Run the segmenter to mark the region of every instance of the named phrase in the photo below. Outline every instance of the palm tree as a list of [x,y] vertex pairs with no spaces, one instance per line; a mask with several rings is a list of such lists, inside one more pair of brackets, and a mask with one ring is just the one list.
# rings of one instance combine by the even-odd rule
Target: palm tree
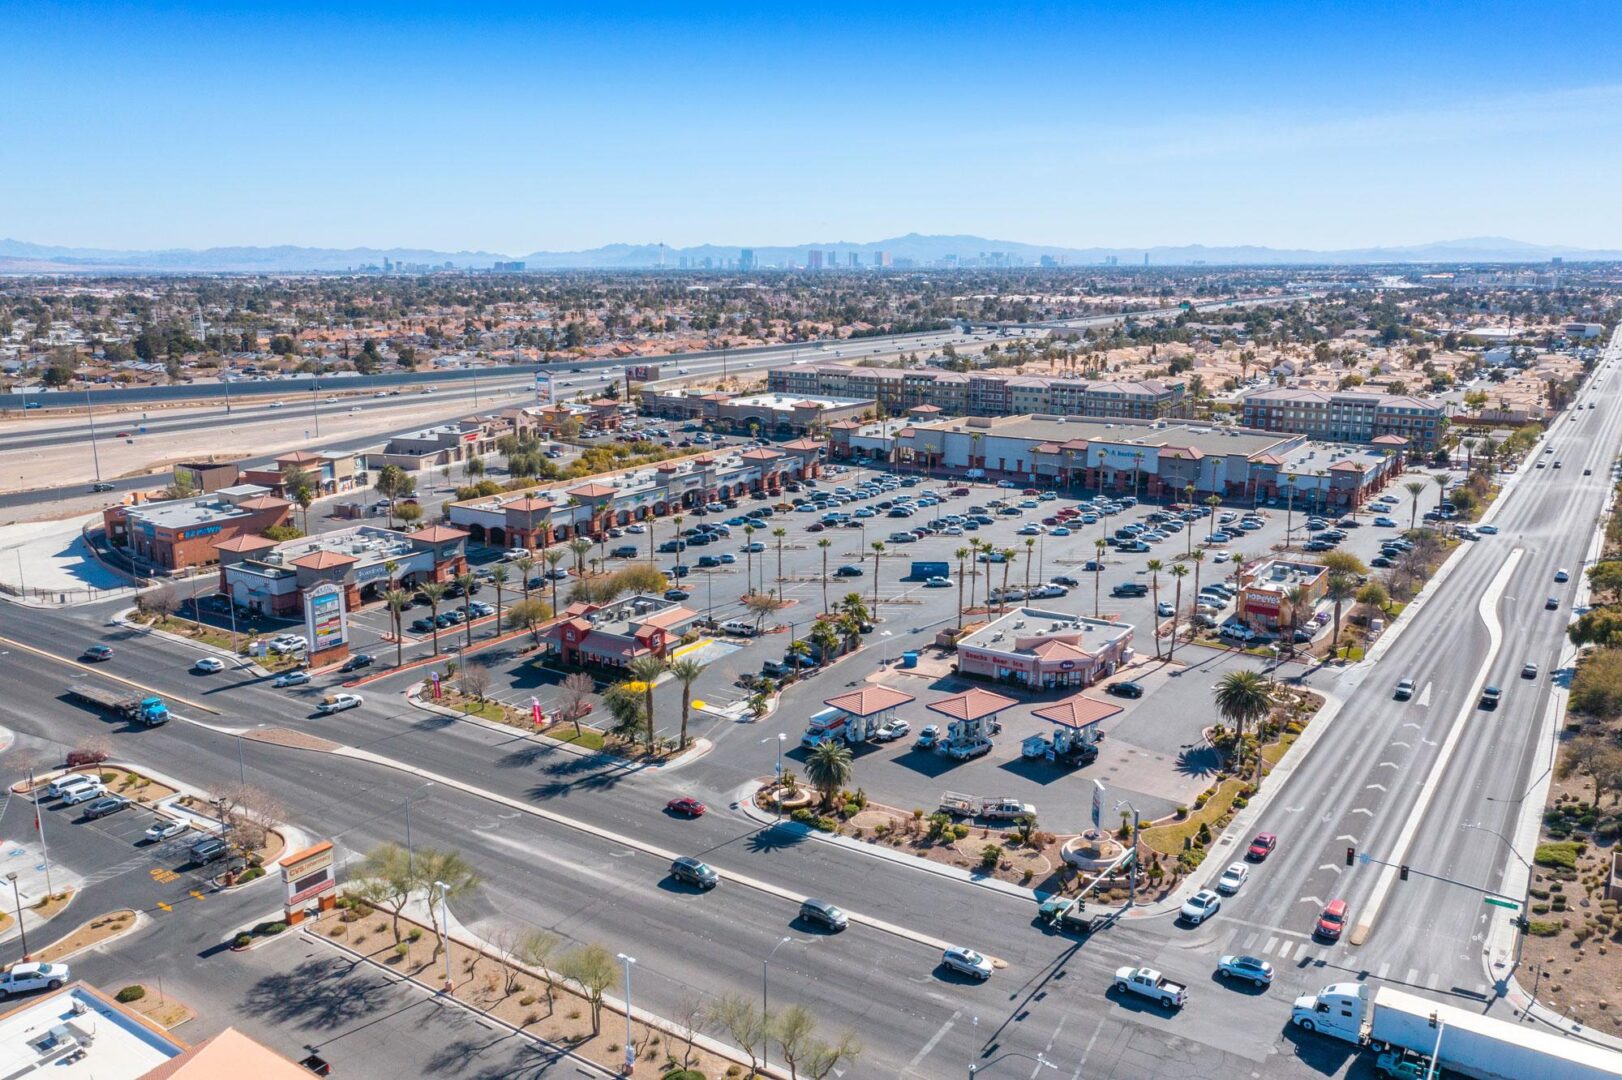
[[1193,586],[1196,602],[1199,595],[1201,567],[1206,556],[1207,551],[1203,548],[1194,552],[1191,557],[1193,564]]
[[463,607],[466,644],[471,647],[472,639],[472,619],[470,607],[472,591],[476,584],[476,577],[470,572],[465,572],[455,577],[455,584],[462,590]]
[[875,560],[874,588],[873,597],[873,611],[877,612],[879,601],[879,590],[880,558],[886,549],[884,541],[873,541],[870,545],[873,551],[873,556]]
[[536,561],[531,555],[527,554],[514,561],[514,565],[521,576],[523,599],[528,600],[530,588],[530,574],[536,565]]
[[821,794],[823,808],[830,806],[835,794],[850,783],[853,773],[851,749],[842,742],[830,738],[817,746],[807,758],[805,766],[807,779]]
[[1003,570],[1002,589],[999,599],[999,617],[1006,609],[1006,599],[1008,584],[1008,577],[1011,566],[1018,553],[1014,548],[1003,548],[1001,552],[1003,559]]
[[437,621],[438,605],[447,592],[447,588],[443,583],[431,582],[422,586],[420,590],[429,601],[433,625],[432,642],[434,655],[438,655],[438,633],[439,625]]
[[1188,565],[1179,563],[1172,566],[1168,572],[1175,582],[1173,625],[1167,660],[1173,659],[1178,638],[1179,619],[1181,615],[1180,608],[1181,586],[1182,578],[1186,577],[1189,572]]
[[570,540],[567,546],[569,551],[574,555],[576,573],[578,577],[585,577],[585,558],[592,545],[592,540],[582,536],[577,536]]
[[660,676],[666,669],[666,663],[662,658],[654,655],[645,655],[632,660],[627,669],[633,680],[641,684],[643,689],[647,729],[647,744],[650,750],[654,747],[655,728],[653,702],[655,684]]
[[811,642],[817,646],[820,654],[819,664],[826,666],[834,652],[842,643],[830,619],[819,618],[814,624],[808,636]]
[[[1151,574],[1151,585],[1153,601],[1156,613],[1154,625],[1157,632],[1159,617],[1158,582],[1158,574],[1164,568],[1161,560],[1155,559],[1150,559],[1145,566]],[[1153,635],[1157,661],[1160,657],[1160,648],[1158,632]]]
[[1425,489],[1424,481],[1410,481],[1404,485],[1405,490],[1411,495],[1411,507],[1410,532],[1414,531],[1416,527],[1418,499]]
[[969,545],[972,562],[971,571],[973,578],[970,582],[968,607],[975,607],[975,600],[977,581],[979,575],[980,557],[984,551],[981,541],[977,538],[972,538]]
[[554,612],[558,611],[557,592],[557,582],[556,571],[562,562],[568,557],[568,553],[562,546],[547,549],[543,554],[543,558],[548,568],[548,578],[551,584],[553,607]]
[[[1267,680],[1261,673],[1247,670],[1229,672],[1219,682],[1214,692],[1215,705],[1220,716],[1235,729],[1235,772],[1242,763],[1244,735],[1247,724],[1258,724],[1268,716],[1272,705],[1271,690]],[[1258,774],[1260,765],[1260,754],[1258,749]]]
[[1031,586],[1031,573],[1034,562],[1033,551],[1037,541],[1032,537],[1027,537],[1025,541],[1026,555],[1025,587],[1028,593]]
[[831,539],[824,537],[818,540],[817,545],[821,552],[822,558],[822,592],[825,614],[829,611],[828,592],[828,551],[832,545]]
[[745,535],[746,573],[746,593],[754,593],[752,562],[753,535],[756,531],[756,526],[746,525],[742,528]]
[[1438,499],[1437,510],[1438,518],[1441,519],[1441,507],[1444,500],[1448,479],[1446,473],[1437,473],[1433,479],[1438,488]]
[[1291,533],[1293,525],[1293,500],[1297,476],[1294,472],[1286,473],[1287,489],[1287,521],[1285,541],[1285,550],[1287,551],[1291,543]]
[[1343,603],[1355,595],[1359,587],[1357,580],[1349,575],[1341,574],[1330,574],[1326,584],[1326,597],[1334,603],[1334,629],[1332,641],[1332,650],[1338,649],[1338,639],[1341,627],[1342,607]]
[[1296,651],[1295,636],[1299,628],[1299,616],[1311,603],[1311,596],[1307,589],[1300,585],[1294,585],[1284,592],[1284,602],[1289,614],[1290,636],[1288,650],[1292,657]]
[[959,609],[957,623],[957,629],[962,629],[965,608],[964,607],[965,562],[971,552],[968,547],[958,547],[954,553],[958,563]]
[[402,613],[410,601],[410,595],[407,591],[397,588],[391,588],[384,593],[384,599],[389,609],[393,626],[397,650],[396,668],[402,665]]
[[704,665],[695,659],[690,657],[677,660],[669,665],[669,671],[682,685],[682,717],[678,750],[684,750],[688,744],[688,729],[691,700],[691,686],[704,669]]
[[776,579],[779,584],[779,592],[781,592],[783,579],[782,564],[783,538],[788,534],[786,528],[778,527],[773,529],[771,534],[776,541],[776,549],[777,568]]
[[509,577],[507,568],[503,566],[497,566],[490,571],[490,579],[496,593],[496,619],[493,634],[500,634],[503,623],[502,619],[503,607],[503,588]]
[[1104,554],[1108,546],[1107,541],[1101,538],[1094,541],[1095,551],[1094,569],[1095,585],[1095,619],[1100,616],[1101,573],[1103,568]]

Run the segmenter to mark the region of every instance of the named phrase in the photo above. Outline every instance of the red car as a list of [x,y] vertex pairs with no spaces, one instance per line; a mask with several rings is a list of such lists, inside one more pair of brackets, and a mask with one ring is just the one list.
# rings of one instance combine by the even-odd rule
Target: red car
[[1277,845],[1277,839],[1275,834],[1267,833],[1260,833],[1252,841],[1246,853],[1247,859],[1258,862],[1263,861],[1270,855]]
[[1334,899],[1327,904],[1317,921],[1315,927],[1315,935],[1328,940],[1338,940],[1342,933],[1347,915],[1347,902],[1342,899]]
[[705,813],[707,808],[702,802],[691,797],[680,797],[670,800],[667,804],[667,810],[673,813],[681,814],[690,817],[698,817]]

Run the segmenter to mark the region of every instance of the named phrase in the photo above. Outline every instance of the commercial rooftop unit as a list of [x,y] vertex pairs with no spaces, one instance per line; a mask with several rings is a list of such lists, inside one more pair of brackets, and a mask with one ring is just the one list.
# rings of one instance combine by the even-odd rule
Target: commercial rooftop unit
[[736,432],[757,431],[762,434],[806,434],[816,427],[872,413],[876,405],[872,398],[772,392],[735,396],[717,392],[678,388],[647,388],[642,393],[642,409],[651,414],[680,419],[698,420],[719,428]]
[[1110,675],[1131,656],[1132,625],[1032,607],[1019,607],[960,639],[957,644],[959,672],[1038,689],[1087,686]]

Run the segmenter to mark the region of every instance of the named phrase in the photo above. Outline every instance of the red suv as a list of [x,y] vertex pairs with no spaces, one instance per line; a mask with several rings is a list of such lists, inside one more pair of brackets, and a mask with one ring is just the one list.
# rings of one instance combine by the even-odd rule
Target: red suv
[[1315,935],[1331,941],[1338,940],[1342,933],[1347,916],[1347,902],[1342,899],[1334,899],[1327,904],[1317,921],[1315,927]]

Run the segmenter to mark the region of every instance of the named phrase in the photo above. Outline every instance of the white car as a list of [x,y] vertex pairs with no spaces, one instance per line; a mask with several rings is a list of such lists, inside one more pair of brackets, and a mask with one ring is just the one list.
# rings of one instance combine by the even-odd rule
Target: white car
[[948,968],[984,981],[990,978],[994,966],[985,956],[965,947],[951,946],[942,951],[942,964]]
[[71,980],[71,971],[69,965],[31,962],[16,964],[0,978],[0,998],[42,989],[56,990]]
[[292,634],[283,634],[270,639],[269,648],[274,652],[283,653],[301,651],[307,649],[308,641],[304,636]]
[[640,534],[646,532],[646,527],[639,523],[633,523],[625,526],[625,530],[630,533]]
[[269,407],[274,409],[278,409],[283,407],[283,402],[279,401],[275,401],[271,403]]
[[1179,913],[1180,918],[1189,925],[1198,926],[1220,909],[1221,899],[1217,893],[1211,890],[1202,889],[1189,898],[1182,906]]
[[143,835],[148,842],[159,842],[172,838],[188,831],[190,827],[189,822],[165,819],[157,822],[148,828]]
[[90,783],[77,785],[67,790],[62,799],[63,805],[76,805],[106,796],[108,790],[98,779]]
[[896,719],[885,723],[875,733],[874,737],[877,741],[884,742],[894,741],[904,737],[910,733],[910,723],[902,719]]
[[361,695],[350,693],[338,693],[330,696],[322,701],[317,707],[317,712],[321,714],[330,714],[356,707],[362,704],[364,700]]
[[1175,609],[1171,602],[1163,601],[1157,605],[1157,613],[1160,618],[1168,618],[1175,615]]
[[276,677],[271,684],[275,688],[282,688],[307,684],[311,682],[310,672],[301,669],[284,673]]
[[507,551],[502,558],[506,561],[512,561],[532,555],[529,549],[523,548],[514,548]]
[[1220,893],[1227,895],[1233,895],[1242,887],[1248,877],[1248,867],[1243,862],[1236,862],[1229,865],[1223,873],[1217,883],[1216,890]]
[[226,662],[218,657],[208,656],[198,659],[192,668],[196,671],[202,673],[215,673],[225,670]]
[[1215,553],[1214,558],[1214,563],[1225,563],[1231,560],[1232,556],[1232,552],[1227,550],[1220,550]]

